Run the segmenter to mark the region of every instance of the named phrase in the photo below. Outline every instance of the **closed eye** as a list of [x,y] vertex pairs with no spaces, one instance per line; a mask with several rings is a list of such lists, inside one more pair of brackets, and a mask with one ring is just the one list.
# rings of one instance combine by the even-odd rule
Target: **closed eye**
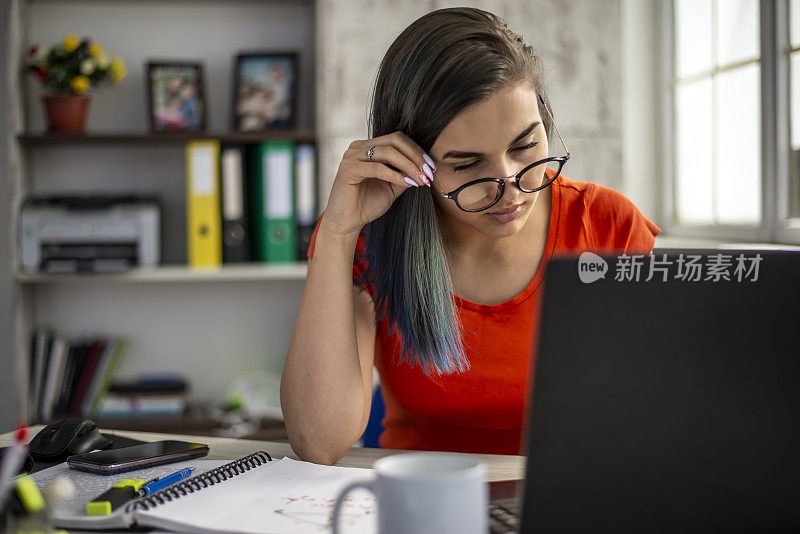
[[[453,168],[452,172],[468,169],[474,167],[479,164],[482,160],[476,160],[471,163],[466,165],[455,167]],[[532,142],[530,144],[512,149],[512,151],[516,151],[525,150],[532,148],[538,145],[538,142]]]

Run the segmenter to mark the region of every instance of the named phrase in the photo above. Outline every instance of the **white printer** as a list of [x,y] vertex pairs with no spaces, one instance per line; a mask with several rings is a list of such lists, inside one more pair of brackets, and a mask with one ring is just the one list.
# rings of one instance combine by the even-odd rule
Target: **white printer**
[[88,196],[53,196],[28,198],[22,205],[20,227],[21,269],[25,272],[98,272],[121,271],[136,267],[157,267],[160,261],[161,209],[157,198],[148,196],[120,195]]

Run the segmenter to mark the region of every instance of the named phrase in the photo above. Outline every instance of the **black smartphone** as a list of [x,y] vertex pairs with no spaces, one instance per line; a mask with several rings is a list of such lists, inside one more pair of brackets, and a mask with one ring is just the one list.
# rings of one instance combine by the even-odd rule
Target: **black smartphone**
[[174,440],[159,441],[115,449],[98,451],[84,454],[69,456],[66,461],[70,468],[97,474],[108,475],[161,465],[206,456],[209,451],[208,445]]

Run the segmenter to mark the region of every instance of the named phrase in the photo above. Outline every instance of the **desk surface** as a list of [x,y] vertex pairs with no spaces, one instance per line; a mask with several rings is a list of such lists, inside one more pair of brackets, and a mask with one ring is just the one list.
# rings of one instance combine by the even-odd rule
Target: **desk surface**
[[[113,434],[148,441],[171,439],[196,442],[208,444],[210,448],[208,459],[236,459],[260,450],[265,450],[275,457],[286,456],[297,459],[288,442],[262,441],[220,437],[197,436],[147,432],[114,430],[104,431],[102,433]],[[522,455],[469,454],[487,465],[487,481],[496,481],[522,479],[524,475],[525,459]],[[377,459],[389,455],[408,451],[385,449],[351,447],[345,455],[335,465],[345,467],[354,467],[371,468]],[[0,435],[0,447],[12,444],[14,431]],[[39,425],[30,427],[30,436],[35,435],[43,427]]]

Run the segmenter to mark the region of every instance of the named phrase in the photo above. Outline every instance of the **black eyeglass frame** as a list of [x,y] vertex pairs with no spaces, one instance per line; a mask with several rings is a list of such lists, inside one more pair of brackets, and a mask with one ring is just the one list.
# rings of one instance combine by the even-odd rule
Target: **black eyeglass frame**
[[[564,149],[566,156],[547,157],[530,164],[513,176],[501,178],[483,178],[474,180],[467,183],[448,193],[441,192],[443,197],[453,200],[459,208],[463,211],[472,213],[487,210],[496,204],[503,197],[506,181],[512,179],[517,187],[524,193],[531,193],[542,190],[552,184],[559,175],[566,161],[570,158],[570,154],[565,143],[558,130],[546,103],[541,95],[537,95],[544,108],[557,135]],[[498,193],[493,202],[485,207],[477,209],[465,209],[458,201],[458,194],[463,190],[470,186],[480,183],[485,183],[490,181],[499,183]],[[525,189],[520,186],[519,181],[522,175],[533,167],[551,162],[558,162],[558,170],[551,179],[536,188],[530,189]]]

